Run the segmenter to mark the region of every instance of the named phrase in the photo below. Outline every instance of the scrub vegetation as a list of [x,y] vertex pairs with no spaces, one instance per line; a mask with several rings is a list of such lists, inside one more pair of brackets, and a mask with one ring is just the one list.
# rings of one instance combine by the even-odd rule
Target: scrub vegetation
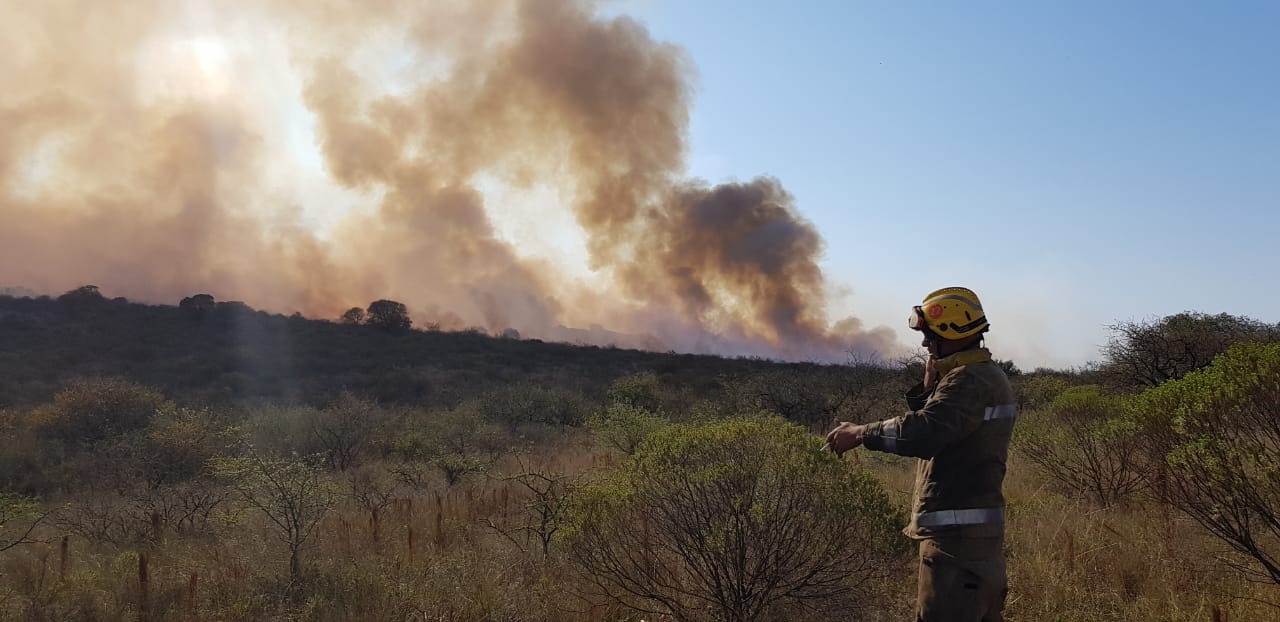
[[[197,294],[176,307],[134,304],[84,287],[57,298],[0,298],[0,620],[897,620],[909,618],[915,587],[912,544],[900,535],[914,472],[909,459],[857,450],[841,460],[822,451],[820,437],[836,420],[869,421],[901,412],[900,394],[922,374],[919,361],[851,361],[845,365],[790,364],[547,343],[479,332],[413,328],[399,303],[384,299],[329,321],[271,315]],[[1117,325],[1100,363],[1081,369],[1023,371],[1004,360],[1022,400],[1005,490],[1009,505],[1010,621],[1126,620],[1259,622],[1280,616],[1280,330],[1246,318],[1191,313]]]

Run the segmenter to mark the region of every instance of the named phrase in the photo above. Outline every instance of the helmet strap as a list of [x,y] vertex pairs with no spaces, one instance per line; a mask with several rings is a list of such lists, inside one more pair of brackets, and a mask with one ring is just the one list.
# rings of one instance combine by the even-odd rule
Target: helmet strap
[[[953,354],[966,351],[978,349],[984,347],[984,338],[982,333],[978,334],[976,339],[969,337],[972,341],[959,349],[943,354],[944,357]],[[939,352],[943,352],[942,343],[957,343],[957,340],[947,340],[936,334],[931,331],[925,330],[926,339],[936,343],[935,347]]]

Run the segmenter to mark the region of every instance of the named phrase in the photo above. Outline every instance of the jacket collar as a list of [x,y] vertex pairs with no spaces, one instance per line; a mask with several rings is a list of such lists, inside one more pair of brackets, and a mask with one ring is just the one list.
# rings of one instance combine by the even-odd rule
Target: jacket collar
[[992,356],[989,350],[985,348],[976,348],[962,351],[934,361],[934,370],[941,376],[960,366],[990,361],[992,360]]

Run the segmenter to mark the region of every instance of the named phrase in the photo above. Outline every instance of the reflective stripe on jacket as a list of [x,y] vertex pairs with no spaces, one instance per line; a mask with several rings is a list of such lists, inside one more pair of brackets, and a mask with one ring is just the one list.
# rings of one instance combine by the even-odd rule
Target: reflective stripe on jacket
[[909,537],[920,538],[946,534],[979,537],[1003,534],[1004,519],[1002,485],[1006,467],[1008,446],[1017,412],[1012,388],[1003,370],[993,362],[987,349],[964,351],[935,361],[935,368],[941,376],[931,392],[918,385],[906,395],[910,411],[901,416],[869,424],[864,441],[866,448],[921,458],[918,464],[911,523],[904,531]]

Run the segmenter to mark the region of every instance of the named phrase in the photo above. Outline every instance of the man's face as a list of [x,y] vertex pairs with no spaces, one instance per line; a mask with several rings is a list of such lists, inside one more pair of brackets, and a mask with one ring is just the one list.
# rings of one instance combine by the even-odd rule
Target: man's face
[[937,358],[940,354],[938,348],[938,342],[930,338],[928,334],[922,332],[922,340],[921,345],[927,349],[931,356]]

